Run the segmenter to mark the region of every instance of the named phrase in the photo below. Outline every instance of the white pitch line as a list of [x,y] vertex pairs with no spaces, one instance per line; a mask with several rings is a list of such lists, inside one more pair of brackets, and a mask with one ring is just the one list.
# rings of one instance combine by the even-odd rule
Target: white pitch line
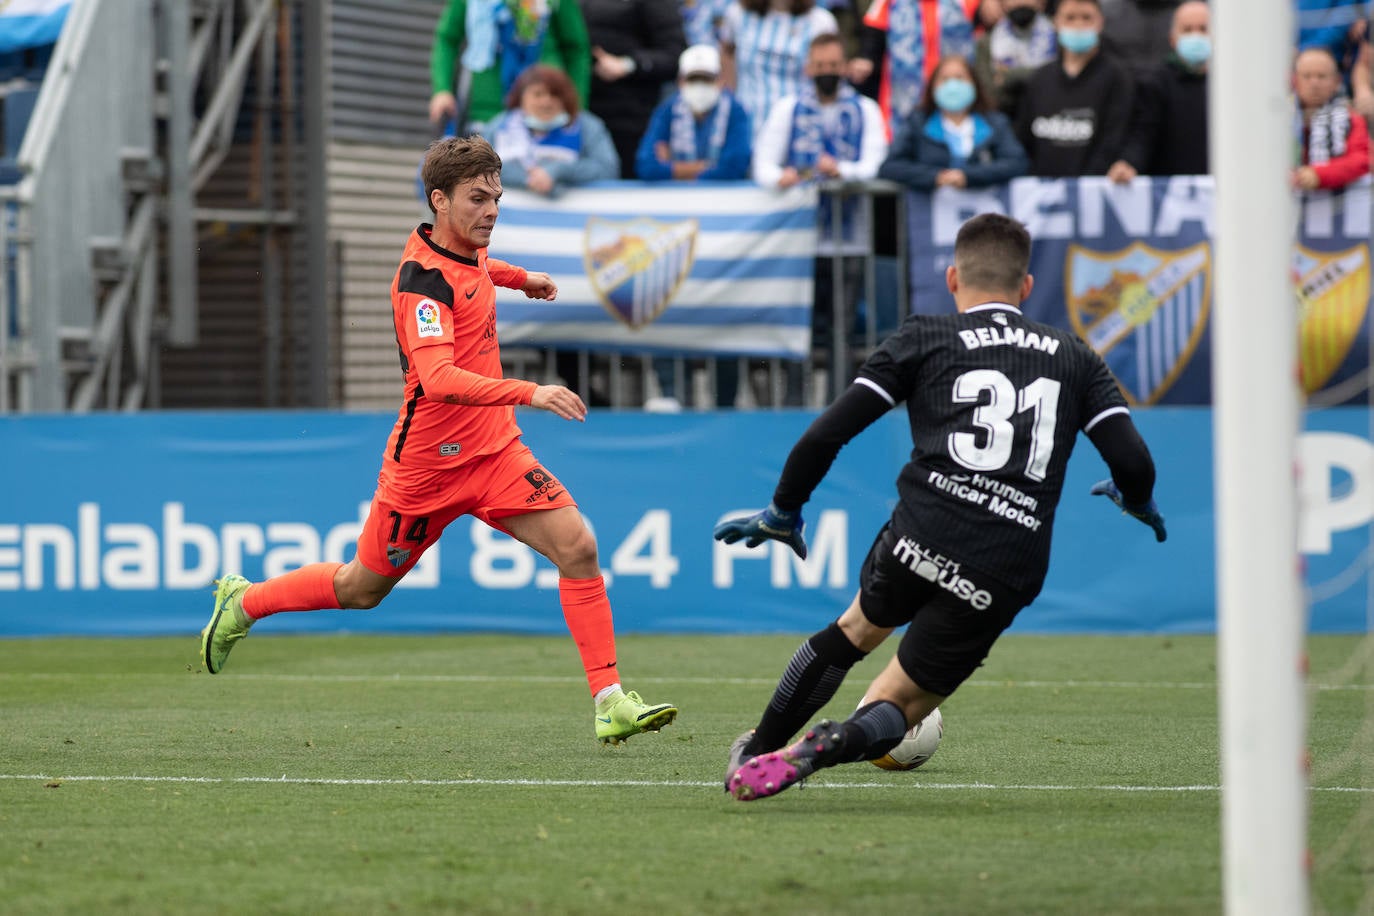
[[[458,778],[450,779],[402,779],[302,777],[231,777],[108,775],[88,775],[0,774],[0,780],[60,782],[122,782],[220,784],[273,784],[296,785],[427,787],[464,786],[499,786],[549,788],[570,787],[655,787],[721,788],[722,783],[678,780],[591,780]],[[1217,792],[1221,788],[1215,785],[1157,786],[1105,785],[1089,786],[1017,784],[903,782],[894,780],[881,782],[866,781],[854,782],[817,781],[808,783],[804,788],[843,789],[957,790],[1067,792],[1188,793]],[[1336,787],[1309,787],[1313,792],[1346,792],[1374,794],[1374,788],[1340,786]]]
[[[583,684],[584,678],[573,676],[450,675],[446,674],[330,674],[237,673],[224,676],[227,680],[339,683],[512,683]],[[1145,682],[1078,680],[1053,681],[1041,680],[988,679],[967,681],[961,688],[1102,689],[1142,689],[1217,690],[1216,682]],[[183,677],[187,672],[158,673],[118,672],[101,673],[97,672],[0,672],[0,679],[62,680],[81,678],[154,678]],[[740,686],[774,686],[777,678],[709,677],[686,676],[676,677],[634,677],[635,683],[672,684],[720,684]],[[1322,691],[1374,691],[1374,684],[1341,684],[1309,683],[1307,688]]]

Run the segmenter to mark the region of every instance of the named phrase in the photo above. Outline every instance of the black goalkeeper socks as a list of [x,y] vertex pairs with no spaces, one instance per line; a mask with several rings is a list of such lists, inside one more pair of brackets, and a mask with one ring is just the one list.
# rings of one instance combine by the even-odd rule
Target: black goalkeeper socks
[[837,623],[831,623],[827,628],[813,635],[799,648],[790,661],[757,727],[750,751],[755,754],[776,750],[787,744],[795,733],[807,724],[811,717],[833,697],[851,667],[867,655],[849,641]]
[[841,755],[836,762],[841,763],[878,759],[901,742],[908,728],[904,714],[898,706],[889,701],[877,701],[861,707],[843,724],[844,742]]

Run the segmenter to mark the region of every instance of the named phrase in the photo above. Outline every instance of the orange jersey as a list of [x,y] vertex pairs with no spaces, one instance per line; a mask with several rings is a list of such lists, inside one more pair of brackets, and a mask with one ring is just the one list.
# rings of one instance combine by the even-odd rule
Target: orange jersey
[[405,385],[405,398],[386,448],[384,470],[394,464],[411,467],[455,468],[478,456],[496,453],[521,434],[514,418],[514,405],[530,403],[535,383],[503,379],[496,330],[495,285],[518,289],[526,282],[526,270],[487,256],[486,249],[479,249],[476,260],[459,256],[431,243],[432,225],[423,224],[409,237],[391,291],[393,317]]

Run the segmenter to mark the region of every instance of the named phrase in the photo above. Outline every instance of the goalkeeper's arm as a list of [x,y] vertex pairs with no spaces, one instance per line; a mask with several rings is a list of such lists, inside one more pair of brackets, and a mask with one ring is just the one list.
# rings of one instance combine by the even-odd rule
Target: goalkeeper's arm
[[852,385],[818,416],[794,446],[787,459],[773,497],[773,505],[790,512],[799,510],[826,475],[841,448],[891,409],[891,404],[867,384]]
[[1089,438],[1104,460],[1119,491],[1124,505],[1136,507],[1147,505],[1152,498],[1156,474],[1152,458],[1147,446],[1128,414],[1120,413],[1105,418],[1088,433]]

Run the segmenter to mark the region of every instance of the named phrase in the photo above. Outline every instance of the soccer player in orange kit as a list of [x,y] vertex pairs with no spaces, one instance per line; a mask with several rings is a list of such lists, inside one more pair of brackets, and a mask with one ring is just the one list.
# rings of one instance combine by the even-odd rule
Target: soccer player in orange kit
[[529,405],[571,420],[585,420],[587,409],[580,397],[565,386],[503,378],[497,337],[494,284],[523,291],[527,297],[554,300],[558,289],[551,277],[487,257],[502,191],[500,158],[485,139],[475,136],[435,140],[426,153],[421,171],[435,223],[420,225],[409,237],[390,293],[406,397],[386,448],[375,494],[353,558],[349,563],[314,563],[255,584],[233,573],[218,580],[213,616],[201,634],[202,663],[212,675],[221,671],[231,650],[257,620],[277,612],[376,607],[455,518],[468,514],[507,533],[550,559],[559,570],[559,596],[564,616],[581,656],[595,703],[595,734],[604,743],[618,744],[634,734],[658,730],[673,721],[678,710],[670,704],[647,704],[634,692],[620,689],[611,609],[600,570],[596,543],[569,493],[521,441],[513,406]]

